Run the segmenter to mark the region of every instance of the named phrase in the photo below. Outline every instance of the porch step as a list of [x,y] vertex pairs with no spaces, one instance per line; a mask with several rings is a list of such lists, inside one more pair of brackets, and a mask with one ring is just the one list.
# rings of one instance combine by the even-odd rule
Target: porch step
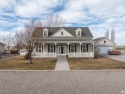
[[66,55],[58,55],[57,58],[62,58],[66,57]]

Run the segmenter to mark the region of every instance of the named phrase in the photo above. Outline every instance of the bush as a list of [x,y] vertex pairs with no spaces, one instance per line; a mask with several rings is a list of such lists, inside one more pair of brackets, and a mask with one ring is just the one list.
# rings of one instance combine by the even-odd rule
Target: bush
[[98,58],[99,56],[100,49],[94,49],[94,58]]
[[24,59],[29,60],[30,58],[30,53],[27,53],[24,57]]

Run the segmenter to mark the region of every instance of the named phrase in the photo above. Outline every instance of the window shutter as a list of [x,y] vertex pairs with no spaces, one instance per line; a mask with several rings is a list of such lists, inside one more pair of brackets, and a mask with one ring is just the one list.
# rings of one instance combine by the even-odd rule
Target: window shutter
[[55,52],[55,44],[54,46],[54,54]]
[[43,47],[44,45],[42,43],[42,53],[43,51]]
[[87,45],[87,53],[88,51],[88,43]]
[[69,53],[70,51],[70,43],[69,45]]
[[48,54],[50,51],[50,45],[48,43]]
[[75,45],[75,53],[76,51],[76,43]]
[[82,49],[82,45],[80,45],[81,47],[81,52],[83,52]]

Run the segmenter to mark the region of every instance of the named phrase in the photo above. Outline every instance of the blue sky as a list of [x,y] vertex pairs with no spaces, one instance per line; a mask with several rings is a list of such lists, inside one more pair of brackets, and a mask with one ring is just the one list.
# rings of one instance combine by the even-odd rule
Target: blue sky
[[18,29],[22,29],[25,23],[30,19],[44,19],[44,17],[50,15],[48,14],[56,13],[60,14],[66,21],[66,26],[83,27],[84,27],[88,26],[93,34],[94,38],[101,37],[103,37],[106,31],[108,30],[111,31],[113,27],[114,28],[116,32],[116,40],[115,42],[119,45],[125,45],[125,0],[0,0],[0,34],[10,33],[14,34]]

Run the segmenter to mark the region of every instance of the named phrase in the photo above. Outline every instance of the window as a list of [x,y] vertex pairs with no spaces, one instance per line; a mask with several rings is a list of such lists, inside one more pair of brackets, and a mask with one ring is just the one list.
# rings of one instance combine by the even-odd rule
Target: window
[[47,37],[48,36],[47,31],[44,31],[43,34],[44,37]]
[[75,46],[76,45],[72,44],[70,46],[70,52],[75,52]]
[[37,47],[36,51],[37,49],[37,52],[42,52],[42,44],[38,44]]
[[104,42],[105,43],[106,43],[105,39]]
[[61,35],[63,35],[63,31],[61,31]]
[[77,36],[81,36],[81,32],[79,30],[77,33]]
[[87,52],[87,46],[88,45],[84,44],[82,46],[82,52]]
[[50,49],[49,47],[50,51],[50,52],[54,52],[54,44],[50,44]]

